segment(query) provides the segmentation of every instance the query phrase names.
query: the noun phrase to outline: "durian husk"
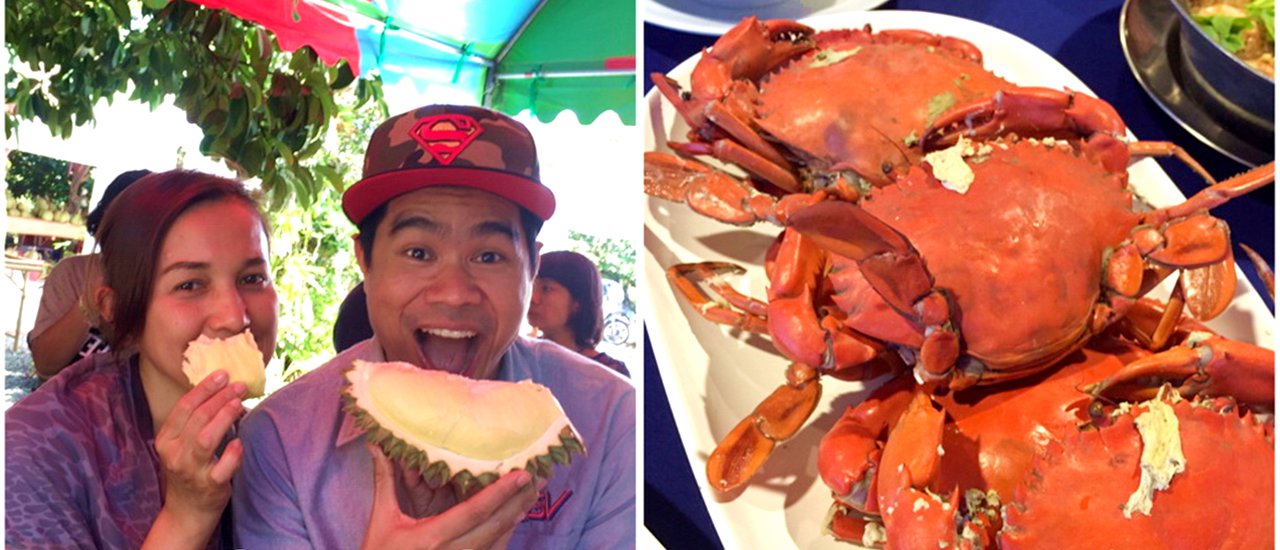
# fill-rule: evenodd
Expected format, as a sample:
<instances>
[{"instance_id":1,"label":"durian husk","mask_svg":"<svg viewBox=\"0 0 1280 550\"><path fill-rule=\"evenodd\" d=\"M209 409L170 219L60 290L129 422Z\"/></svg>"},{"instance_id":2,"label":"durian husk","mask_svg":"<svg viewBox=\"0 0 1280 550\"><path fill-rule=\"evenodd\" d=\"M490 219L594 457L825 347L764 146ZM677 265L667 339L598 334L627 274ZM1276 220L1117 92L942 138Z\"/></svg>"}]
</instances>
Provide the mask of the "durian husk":
<instances>
[{"instance_id":1,"label":"durian husk","mask_svg":"<svg viewBox=\"0 0 1280 550\"><path fill-rule=\"evenodd\" d=\"M244 382L247 388L245 399L264 396L266 379L264 359L249 329L243 332L225 339L213 338L203 335L189 343L184 353L182 371L193 386L200 383L203 379L216 370L225 370L229 375L230 382Z\"/></svg>"},{"instance_id":2,"label":"durian husk","mask_svg":"<svg viewBox=\"0 0 1280 550\"><path fill-rule=\"evenodd\" d=\"M574 454L586 455L586 447L556 399L547 388L528 380L517 382L476 380L445 372L424 369L402 362L377 363L357 360L345 371L344 408L366 432L366 439L379 446L388 457L401 461L406 468L420 472L431 487L451 485L459 497L464 499L512 470L525 469L536 480L551 477L555 464L569 465ZM393 397L394 392L404 392L403 397Z\"/></svg>"}]
</instances>

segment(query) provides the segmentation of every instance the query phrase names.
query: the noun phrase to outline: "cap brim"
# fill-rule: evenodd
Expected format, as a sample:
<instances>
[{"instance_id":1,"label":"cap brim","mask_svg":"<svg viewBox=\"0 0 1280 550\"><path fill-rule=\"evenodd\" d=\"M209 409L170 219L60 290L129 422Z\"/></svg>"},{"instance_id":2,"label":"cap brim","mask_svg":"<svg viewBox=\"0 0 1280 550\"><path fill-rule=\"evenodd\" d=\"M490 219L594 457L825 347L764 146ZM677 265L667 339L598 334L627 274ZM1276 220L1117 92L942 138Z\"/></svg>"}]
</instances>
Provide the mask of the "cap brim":
<instances>
[{"instance_id":1,"label":"cap brim","mask_svg":"<svg viewBox=\"0 0 1280 550\"><path fill-rule=\"evenodd\" d=\"M359 181L344 192L342 201L344 213L354 224L359 225L367 215L379 206L400 195L423 188L435 186L451 186L472 188L490 192L507 199L528 210L543 221L549 220L555 209L555 199L551 190L530 178L504 171L466 167L435 167L409 169L379 174Z\"/></svg>"}]
</instances>

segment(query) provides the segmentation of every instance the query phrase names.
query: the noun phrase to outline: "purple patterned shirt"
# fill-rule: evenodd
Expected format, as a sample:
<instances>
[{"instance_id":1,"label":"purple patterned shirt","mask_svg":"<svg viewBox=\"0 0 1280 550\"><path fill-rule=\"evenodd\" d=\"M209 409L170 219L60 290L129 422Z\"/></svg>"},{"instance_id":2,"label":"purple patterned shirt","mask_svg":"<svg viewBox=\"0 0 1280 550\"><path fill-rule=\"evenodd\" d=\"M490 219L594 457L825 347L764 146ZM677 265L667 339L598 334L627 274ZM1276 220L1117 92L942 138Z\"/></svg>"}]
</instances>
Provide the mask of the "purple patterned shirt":
<instances>
[{"instance_id":1,"label":"purple patterned shirt","mask_svg":"<svg viewBox=\"0 0 1280 550\"><path fill-rule=\"evenodd\" d=\"M155 453L152 420L138 372L136 356L121 357L114 353L101 353L77 361L6 411L5 433L6 473L5 486L6 548L139 548L162 507L159 461ZM219 548L231 530L226 517L210 548Z\"/></svg>"}]
</instances>

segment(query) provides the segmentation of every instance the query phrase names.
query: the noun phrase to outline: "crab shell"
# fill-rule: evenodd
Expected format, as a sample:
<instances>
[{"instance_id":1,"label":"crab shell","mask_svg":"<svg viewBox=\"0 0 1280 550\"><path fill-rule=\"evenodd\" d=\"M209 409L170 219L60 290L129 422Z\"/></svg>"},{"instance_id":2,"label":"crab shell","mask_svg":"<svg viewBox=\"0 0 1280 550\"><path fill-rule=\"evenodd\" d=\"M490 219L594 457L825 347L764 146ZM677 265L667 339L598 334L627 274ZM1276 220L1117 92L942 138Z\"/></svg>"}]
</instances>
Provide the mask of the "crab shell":
<instances>
[{"instance_id":1,"label":"crab shell","mask_svg":"<svg viewBox=\"0 0 1280 550\"><path fill-rule=\"evenodd\" d=\"M1241 416L1231 399L1198 401L1179 400L1170 404L1176 414L1185 470L1173 475L1167 489L1153 493L1149 515L1136 511L1126 514L1124 507L1139 484L1144 442L1134 422L1147 407L1137 407L1118 417L1112 425L1095 432L1083 432L1051 445L1037 462L1028 481L1005 510L1006 524L999 537L1003 548L1043 548L1047 544L1061 548L1274 548L1274 443L1271 424L1258 423L1250 411Z\"/></svg>"},{"instance_id":2,"label":"crab shell","mask_svg":"<svg viewBox=\"0 0 1280 550\"><path fill-rule=\"evenodd\" d=\"M1016 86L984 69L981 54L972 44L956 38L939 36L919 31L895 30L872 32L867 28L819 32L813 36L815 47L769 75L760 85L756 123L770 136L799 156L812 172L849 170L878 186L888 185L909 166L918 163L922 155L920 144L929 125L950 107L970 103ZM842 88L841 93L832 93L832 85ZM897 82L910 85L884 85Z\"/></svg>"},{"instance_id":3,"label":"crab shell","mask_svg":"<svg viewBox=\"0 0 1280 550\"><path fill-rule=\"evenodd\" d=\"M925 261L935 287L949 291L966 355L983 363L979 384L1023 376L1047 367L1089 339L1093 313L1103 288L1104 258L1108 250L1125 240L1138 221L1125 172L1112 172L1063 143L1048 145L1032 140L997 140L982 154L968 159L975 179L965 192L952 191L923 167L913 167L897 185L875 189L863 199L859 206L902 233ZM850 314L845 324L865 335L918 349L924 341L923 329L889 307L867 285L855 261L833 254L831 276L837 305Z\"/></svg>"}]
</instances>

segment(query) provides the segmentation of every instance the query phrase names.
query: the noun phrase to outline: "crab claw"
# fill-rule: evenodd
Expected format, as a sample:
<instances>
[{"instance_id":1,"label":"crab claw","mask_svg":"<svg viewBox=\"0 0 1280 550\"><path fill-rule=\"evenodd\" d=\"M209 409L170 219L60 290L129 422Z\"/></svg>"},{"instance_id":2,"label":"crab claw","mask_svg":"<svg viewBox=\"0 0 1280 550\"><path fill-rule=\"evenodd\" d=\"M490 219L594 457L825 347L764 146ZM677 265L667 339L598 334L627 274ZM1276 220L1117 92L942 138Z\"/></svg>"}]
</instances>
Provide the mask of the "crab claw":
<instances>
[{"instance_id":1,"label":"crab claw","mask_svg":"<svg viewBox=\"0 0 1280 550\"><path fill-rule=\"evenodd\" d=\"M768 305L763 302L740 293L723 279L727 275L742 275L746 270L740 266L724 262L700 262L674 265L667 269L667 278L672 285L698 313L712 322L733 326L749 332L759 333L768 332L765 317ZM718 295L729 302L727 306L714 299L700 288L699 283L706 283Z\"/></svg>"},{"instance_id":2,"label":"crab claw","mask_svg":"<svg viewBox=\"0 0 1280 550\"><path fill-rule=\"evenodd\" d=\"M758 80L774 68L791 58L812 48L813 29L797 22L782 20L760 20L752 15L744 19L726 33L704 52L690 76L691 93L684 93L676 81L660 73L650 75L657 89L668 100L695 131L708 123L706 107L710 104L728 100L735 94L735 84L741 80Z\"/></svg>"},{"instance_id":3,"label":"crab claw","mask_svg":"<svg viewBox=\"0 0 1280 550\"><path fill-rule=\"evenodd\" d=\"M1234 258L1230 243L1230 232L1226 222L1204 213L1200 213L1188 217L1171 220L1157 227L1145 226L1134 231L1132 238L1144 258L1150 261L1155 268L1181 269L1179 285L1182 296L1195 319L1208 320L1220 315L1230 304L1234 297L1236 288L1236 276ZM1159 279L1148 278L1153 285Z\"/></svg>"},{"instance_id":4,"label":"crab claw","mask_svg":"<svg viewBox=\"0 0 1280 550\"><path fill-rule=\"evenodd\" d=\"M918 485L922 486L936 476L941 464L941 445L945 412L936 408L929 396L924 391L914 391L906 409L893 428L883 453L880 469L877 476L879 509L886 518L886 527L891 528L889 517L900 511L891 509L895 503L901 501L900 494Z\"/></svg>"},{"instance_id":5,"label":"crab claw","mask_svg":"<svg viewBox=\"0 0 1280 550\"><path fill-rule=\"evenodd\" d=\"M707 49L691 75L691 86L700 94L712 94L716 97L722 97L731 83L740 79L757 80L784 62L812 47L813 29L796 21L775 19L762 21L754 16L748 16L738 23Z\"/></svg>"},{"instance_id":6,"label":"crab claw","mask_svg":"<svg viewBox=\"0 0 1280 550\"><path fill-rule=\"evenodd\" d=\"M978 490L972 490L962 496L960 487L954 487L945 497L931 490L942 474L945 411L937 408L927 393L918 388L911 395L910 402L896 423L885 447L877 480L876 495L887 538L892 548L990 548L1001 525L998 512L999 504L989 502L990 497Z\"/></svg>"},{"instance_id":7,"label":"crab claw","mask_svg":"<svg viewBox=\"0 0 1280 550\"><path fill-rule=\"evenodd\" d=\"M956 514L960 504L959 490L954 490L945 498L923 489L909 485L909 473L900 470L896 475L900 489L895 492L887 505L881 510L886 534L892 548L950 548L956 545Z\"/></svg>"},{"instance_id":8,"label":"crab claw","mask_svg":"<svg viewBox=\"0 0 1280 550\"><path fill-rule=\"evenodd\" d=\"M839 502L834 502L829 510L826 523L826 531L838 540L848 542L857 543L869 548L883 547L886 543L885 532L883 524L879 516L862 513Z\"/></svg>"},{"instance_id":9,"label":"crab claw","mask_svg":"<svg viewBox=\"0 0 1280 550\"><path fill-rule=\"evenodd\" d=\"M766 461L778 441L787 439L795 434L815 409L821 393L816 371L803 365L793 364L788 371L788 383L779 387L722 439L708 459L706 466L706 475L711 487L720 492L729 492L739 487L753 476Z\"/></svg>"},{"instance_id":10,"label":"crab claw","mask_svg":"<svg viewBox=\"0 0 1280 550\"><path fill-rule=\"evenodd\" d=\"M872 513L878 512L878 503L874 497L876 493L876 470L881 458L882 447L890 428L896 424L915 394L915 385L909 377L896 377L878 389L862 403L848 409L822 439L818 450L818 473L831 490L836 500L861 512Z\"/></svg>"},{"instance_id":11,"label":"crab claw","mask_svg":"<svg viewBox=\"0 0 1280 550\"><path fill-rule=\"evenodd\" d=\"M1096 398L1112 401L1133 401L1152 398L1165 383L1171 384L1183 397L1201 396L1231 396L1242 404L1269 409L1274 408L1274 351L1245 343L1226 339L1208 332L1192 332L1181 345L1134 361L1106 379L1084 389Z\"/></svg>"},{"instance_id":12,"label":"crab claw","mask_svg":"<svg viewBox=\"0 0 1280 550\"><path fill-rule=\"evenodd\" d=\"M1046 88L1027 87L998 92L989 98L951 109L935 120L922 139L922 145L926 151L945 148L955 144L960 136L992 137L1012 132L1024 135L1051 135L1074 134L1080 136L1099 134L1121 137L1126 133L1123 121L1113 107L1105 101L1080 93Z\"/></svg>"},{"instance_id":13,"label":"crab claw","mask_svg":"<svg viewBox=\"0 0 1280 550\"><path fill-rule=\"evenodd\" d=\"M871 284L890 306L894 307L899 313L910 316L916 302L924 297L933 287L932 278L924 267L923 260L904 236L891 226L856 205L830 200L795 212L788 221L789 226L809 238L819 246L833 253L855 260Z\"/></svg>"},{"instance_id":14,"label":"crab claw","mask_svg":"<svg viewBox=\"0 0 1280 550\"><path fill-rule=\"evenodd\" d=\"M743 182L700 162L661 152L646 152L644 162L644 188L646 194L662 199L689 204L690 208L702 215L731 224L750 225L761 219L757 210L769 211L773 205L773 198L756 192ZM761 209L751 209L752 202L764 201Z\"/></svg>"},{"instance_id":15,"label":"crab claw","mask_svg":"<svg viewBox=\"0 0 1280 550\"><path fill-rule=\"evenodd\" d=\"M950 300L941 290L936 288L922 258L905 236L883 221L855 205L839 201L825 201L794 212L787 221L788 226L809 238L818 246L835 254L854 260L869 284L886 303L903 316L920 324L924 337L916 375L922 382L930 383L948 379L953 390L972 384L964 377L952 375L960 347L959 335L951 327Z\"/></svg>"}]
</instances>

